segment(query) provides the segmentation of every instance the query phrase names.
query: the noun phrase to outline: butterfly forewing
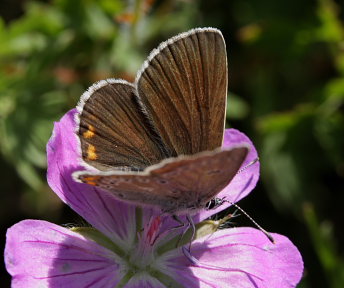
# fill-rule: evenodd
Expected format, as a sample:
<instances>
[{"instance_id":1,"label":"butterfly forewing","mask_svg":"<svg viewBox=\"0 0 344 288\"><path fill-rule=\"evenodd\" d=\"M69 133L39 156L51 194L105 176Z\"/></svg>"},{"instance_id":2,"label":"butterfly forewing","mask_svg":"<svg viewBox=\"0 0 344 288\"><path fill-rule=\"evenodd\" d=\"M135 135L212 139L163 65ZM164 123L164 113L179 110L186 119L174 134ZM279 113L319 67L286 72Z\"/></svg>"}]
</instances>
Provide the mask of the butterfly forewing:
<instances>
[{"instance_id":1,"label":"butterfly forewing","mask_svg":"<svg viewBox=\"0 0 344 288\"><path fill-rule=\"evenodd\" d=\"M223 137L227 89L227 63L225 43L219 30L211 28L195 29L172 38L162 44L155 50L151 54L138 75L136 82L138 98L143 109L157 131L161 136L165 144L170 150L172 155L187 155L214 149L221 146Z\"/></svg>"},{"instance_id":2,"label":"butterfly forewing","mask_svg":"<svg viewBox=\"0 0 344 288\"><path fill-rule=\"evenodd\" d=\"M134 86L124 81L114 80L100 82L91 87L89 91L85 93L79 104L80 120L80 124L78 134L81 144L82 155L85 162L101 170L113 169L115 167L128 167L129 169L142 170L148 166L156 163L169 156L165 150L158 135L150 127L145 116L141 112L134 94Z\"/></svg>"},{"instance_id":3,"label":"butterfly forewing","mask_svg":"<svg viewBox=\"0 0 344 288\"><path fill-rule=\"evenodd\" d=\"M132 173L110 172L102 172L95 174L87 172L78 172L75 176L79 181L105 189L119 199L138 204L143 204L157 206L161 208L164 212L175 214L186 212L192 209L199 209L205 207L206 203L220 192L232 179L236 174L247 155L248 147L239 147L229 150L217 150L200 153L190 156L183 156L176 158L168 159L157 165L152 166L142 172Z\"/></svg>"}]
</instances>

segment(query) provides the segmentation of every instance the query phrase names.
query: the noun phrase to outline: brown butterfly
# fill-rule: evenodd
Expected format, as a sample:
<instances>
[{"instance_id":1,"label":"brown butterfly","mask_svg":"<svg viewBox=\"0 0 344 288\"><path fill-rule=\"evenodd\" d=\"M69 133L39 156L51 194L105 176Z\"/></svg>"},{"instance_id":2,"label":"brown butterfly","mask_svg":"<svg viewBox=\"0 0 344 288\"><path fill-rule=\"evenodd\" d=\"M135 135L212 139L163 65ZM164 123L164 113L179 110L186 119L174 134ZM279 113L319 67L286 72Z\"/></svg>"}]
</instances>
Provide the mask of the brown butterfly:
<instances>
[{"instance_id":1,"label":"brown butterfly","mask_svg":"<svg viewBox=\"0 0 344 288\"><path fill-rule=\"evenodd\" d=\"M197 28L178 35L160 44L158 48L152 51L138 73L134 84L121 80L111 79L98 82L89 88L83 95L77 107L78 111L77 120L79 124L77 133L80 143L82 158L89 170L76 172L72 175L77 181L100 187L119 199L132 203L158 207L164 212L175 215L188 214L203 208L233 179L245 159L249 148L243 145L226 149L220 149L223 139L227 89L227 62L225 42L220 31L213 28Z\"/></svg>"}]
</instances>

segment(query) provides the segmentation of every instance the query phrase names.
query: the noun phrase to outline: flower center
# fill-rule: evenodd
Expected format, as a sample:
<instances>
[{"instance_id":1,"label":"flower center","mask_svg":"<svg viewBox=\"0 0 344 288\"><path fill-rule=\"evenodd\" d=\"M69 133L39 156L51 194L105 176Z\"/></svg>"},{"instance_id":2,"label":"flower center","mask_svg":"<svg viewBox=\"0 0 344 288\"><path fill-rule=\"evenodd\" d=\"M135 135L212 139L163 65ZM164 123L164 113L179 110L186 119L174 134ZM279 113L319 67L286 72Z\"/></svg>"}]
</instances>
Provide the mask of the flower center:
<instances>
[{"instance_id":1,"label":"flower center","mask_svg":"<svg viewBox=\"0 0 344 288\"><path fill-rule=\"evenodd\" d=\"M177 258L183 255L181 247L189 244L193 234L190 228L186 233L184 233L182 239L180 234L185 228L178 229L168 228L164 231L161 230L164 218L157 216L152 218L143 228L139 225L133 230L136 234L135 241L130 241L133 245L121 245L112 240L94 228L88 227L75 227L70 229L96 242L114 252L114 260L122 267L123 277L120 282L116 287L125 287L129 282L142 281L137 283L156 283L157 281L167 287L174 287L178 288L183 286L174 280L177 273L171 264ZM215 232L221 224L223 220L217 221L206 220L196 225L195 239L200 238ZM137 212L137 222L142 223L142 215ZM192 262L192 256L185 255Z\"/></svg>"}]
</instances>

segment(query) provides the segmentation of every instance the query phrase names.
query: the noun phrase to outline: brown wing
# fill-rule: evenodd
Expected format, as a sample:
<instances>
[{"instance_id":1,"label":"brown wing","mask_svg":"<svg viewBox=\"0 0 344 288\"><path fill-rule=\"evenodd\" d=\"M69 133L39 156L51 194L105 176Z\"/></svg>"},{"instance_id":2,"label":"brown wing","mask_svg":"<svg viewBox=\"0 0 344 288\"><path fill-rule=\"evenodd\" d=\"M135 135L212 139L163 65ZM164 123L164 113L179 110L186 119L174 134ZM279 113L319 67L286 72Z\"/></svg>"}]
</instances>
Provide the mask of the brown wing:
<instances>
[{"instance_id":1,"label":"brown wing","mask_svg":"<svg viewBox=\"0 0 344 288\"><path fill-rule=\"evenodd\" d=\"M157 49L153 50L137 76L136 83L139 101L142 107L167 146L171 150L173 155L192 154L207 150L212 150L222 145L225 114L227 89L227 61L225 43L220 31L213 28L198 28L176 36L162 43Z\"/></svg>"},{"instance_id":2,"label":"brown wing","mask_svg":"<svg viewBox=\"0 0 344 288\"><path fill-rule=\"evenodd\" d=\"M74 175L75 179L84 183L96 186L108 191L117 198L141 205L141 204L156 206L160 208L165 212L173 214L177 214L190 213L190 210L203 208L208 201L216 196L234 177L247 155L248 150L245 146L222 151L218 149L189 156L181 156L177 158L170 158L157 165L152 166L142 172L132 173L128 174L117 172L106 172L95 174L86 171L78 172Z\"/></svg>"},{"instance_id":3,"label":"brown wing","mask_svg":"<svg viewBox=\"0 0 344 288\"><path fill-rule=\"evenodd\" d=\"M170 156L165 150L158 135L152 130L136 102L133 85L128 83L123 80L111 80L98 82L89 89L82 97L78 106L80 124L77 132L80 140L83 160L87 163L101 170L106 170L112 167L124 166L133 169L142 170L148 166L159 162L163 159Z\"/></svg>"}]
</instances>

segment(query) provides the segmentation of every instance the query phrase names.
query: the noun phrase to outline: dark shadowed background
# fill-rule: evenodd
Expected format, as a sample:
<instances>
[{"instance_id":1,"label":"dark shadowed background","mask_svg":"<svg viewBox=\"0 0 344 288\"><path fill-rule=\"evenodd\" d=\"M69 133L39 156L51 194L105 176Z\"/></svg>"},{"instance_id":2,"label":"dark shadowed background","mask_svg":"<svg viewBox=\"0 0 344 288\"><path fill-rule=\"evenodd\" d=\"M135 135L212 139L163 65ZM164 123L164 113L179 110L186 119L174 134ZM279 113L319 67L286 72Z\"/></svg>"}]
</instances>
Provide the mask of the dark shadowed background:
<instances>
[{"instance_id":1,"label":"dark shadowed background","mask_svg":"<svg viewBox=\"0 0 344 288\"><path fill-rule=\"evenodd\" d=\"M305 262L304 277L299 287L344 287L344 215L344 27L344 7L332 0L277 1L273 0L202 1L182 0L134 0L130 1L110 0L65 0L45 1L1 0L0 5L0 153L1 196L0 207L1 250L4 246L6 229L20 220L30 218L47 220L58 224L81 223L81 219L66 207L48 187L45 179L46 169L45 145L51 134L53 123L74 106L85 89L97 80L113 77L132 81L148 53L162 41L176 34L195 27L213 26L222 30L227 43L229 66L229 81L227 125L241 130L253 140L261 157L261 179L256 189L239 204L268 230L286 235L299 247ZM0 278L0 287L10 287L10 278L3 266ZM235 219L238 226L252 225L244 216Z\"/></svg>"}]
</instances>

